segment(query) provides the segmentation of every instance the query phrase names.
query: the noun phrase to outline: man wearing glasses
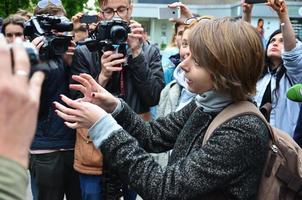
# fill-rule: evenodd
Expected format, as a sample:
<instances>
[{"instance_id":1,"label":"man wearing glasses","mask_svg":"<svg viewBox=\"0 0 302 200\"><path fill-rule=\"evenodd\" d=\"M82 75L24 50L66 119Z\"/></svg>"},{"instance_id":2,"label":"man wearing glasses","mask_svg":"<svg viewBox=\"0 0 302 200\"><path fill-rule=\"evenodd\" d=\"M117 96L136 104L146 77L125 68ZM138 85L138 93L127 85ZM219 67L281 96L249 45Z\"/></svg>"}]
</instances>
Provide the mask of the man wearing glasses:
<instances>
[{"instance_id":1,"label":"man wearing glasses","mask_svg":"<svg viewBox=\"0 0 302 200\"><path fill-rule=\"evenodd\" d=\"M133 5L131 0L99 0L99 4L101 9L100 16L101 20L122 20L128 23L132 33L128 33L127 46L127 53L124 55L115 51L95 52L91 53L85 45L81 46L76 49L71 70L71 74L87 73L91 75L104 87L113 94L125 100L131 107L137 113L145 120L151 120L150 107L158 104L160 93L164 86L163 75L161 64L160 52L156 47L144 41L143 35L144 31L140 23L130 20L133 9ZM82 152L88 152L94 147L89 137L86 129L77 130L77 139L75 151L75 169L80 172L80 178L82 197L84 199L100 199L100 196L108 194L104 188L106 184L100 182L102 178L111 181L111 178L107 179L103 167L102 161L97 163L92 157L90 162L88 161L91 155L96 155L96 153L87 154ZM134 200L137 195L133 192L128 192L126 185L123 189L124 200ZM78 92L71 91L74 99L81 97ZM83 151L83 149L88 149L87 151Z\"/></svg>"}]
</instances>

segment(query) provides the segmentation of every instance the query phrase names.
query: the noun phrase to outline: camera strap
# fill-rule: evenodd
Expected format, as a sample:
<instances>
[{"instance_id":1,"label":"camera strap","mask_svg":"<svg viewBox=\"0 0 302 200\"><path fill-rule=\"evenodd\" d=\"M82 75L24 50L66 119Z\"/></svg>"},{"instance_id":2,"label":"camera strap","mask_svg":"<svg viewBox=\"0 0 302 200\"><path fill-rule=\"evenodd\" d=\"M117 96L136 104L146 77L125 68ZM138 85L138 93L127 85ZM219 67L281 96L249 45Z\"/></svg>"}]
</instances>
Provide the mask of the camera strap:
<instances>
[{"instance_id":1,"label":"camera strap","mask_svg":"<svg viewBox=\"0 0 302 200\"><path fill-rule=\"evenodd\" d=\"M124 74L125 76L124 71L124 67L120 72L120 96L125 96L125 87Z\"/></svg>"}]
</instances>

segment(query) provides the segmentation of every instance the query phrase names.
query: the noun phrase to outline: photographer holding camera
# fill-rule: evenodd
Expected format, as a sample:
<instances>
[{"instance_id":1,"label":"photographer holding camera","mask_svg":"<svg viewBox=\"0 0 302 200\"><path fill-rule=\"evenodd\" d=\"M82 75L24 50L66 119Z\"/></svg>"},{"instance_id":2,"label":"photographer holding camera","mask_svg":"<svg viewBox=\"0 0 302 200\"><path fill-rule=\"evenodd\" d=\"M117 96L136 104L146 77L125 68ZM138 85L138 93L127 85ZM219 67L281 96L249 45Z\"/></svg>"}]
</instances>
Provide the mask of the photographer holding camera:
<instances>
[{"instance_id":1,"label":"photographer holding camera","mask_svg":"<svg viewBox=\"0 0 302 200\"><path fill-rule=\"evenodd\" d=\"M101 20L93 34L92 40L86 42L86 44L76 49L71 70L73 74L77 75L83 73L91 74L94 79L114 95L123 98L143 119L147 120L151 119L151 115L149 111L151 106L157 105L159 99L160 93L164 86L160 55L158 48L143 41L143 29L140 24L134 21L130 20L133 9L133 5L131 0L100 0L99 3L101 10ZM83 199L98 199L102 194L104 198L109 198L107 192L110 187L106 182L108 174L104 168L102 155L93 145L89 137L86 129L77 129L77 140L75 150L75 169L80 172L80 180ZM127 185L123 189L124 199L135 199L136 195L134 192L127 192ZM79 92L71 91L72 96L76 99L82 95ZM113 179L110 176L109 182ZM101 192L101 183L103 190Z\"/></svg>"},{"instance_id":2,"label":"photographer holding camera","mask_svg":"<svg viewBox=\"0 0 302 200\"><path fill-rule=\"evenodd\" d=\"M53 101L60 100L60 94L64 94L69 96L69 68L63 56L70 47L71 37L65 36L62 31L72 31L72 23L67 20L65 10L60 0L54 0L50 1L40 0L34 12L34 16L25 24L25 34L39 50L41 60L47 65L49 72L42 87L41 98L41 103L39 111L37 128L33 142L30 149L30 162L29 166L33 198L41 200L48 199L63 200L65 195L67 200L71 199L74 200L81 199L78 174L73 168L75 137L75 132L64 125L64 122L54 113Z\"/></svg>"}]
</instances>

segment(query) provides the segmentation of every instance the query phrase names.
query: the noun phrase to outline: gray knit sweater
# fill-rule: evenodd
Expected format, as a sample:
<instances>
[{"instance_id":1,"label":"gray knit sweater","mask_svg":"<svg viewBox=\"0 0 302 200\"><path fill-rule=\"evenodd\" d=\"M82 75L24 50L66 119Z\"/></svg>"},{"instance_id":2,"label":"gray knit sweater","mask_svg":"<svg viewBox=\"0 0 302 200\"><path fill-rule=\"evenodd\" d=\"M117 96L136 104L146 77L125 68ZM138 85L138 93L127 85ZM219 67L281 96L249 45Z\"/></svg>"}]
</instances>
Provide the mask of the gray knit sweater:
<instances>
[{"instance_id":1,"label":"gray knit sweater","mask_svg":"<svg viewBox=\"0 0 302 200\"><path fill-rule=\"evenodd\" d=\"M115 118L120 125L124 128L117 131L104 141L100 147L111 169L115 170L124 182L128 182L133 189L144 199L160 200L173 199L218 199L215 195L222 194L228 199L256 199L258 188L268 149L269 133L261 119L253 115L243 115L226 122L213 133L206 145L202 148L202 141L206 130L216 113L206 113L193 101L177 113L172 113L165 118L161 118L151 122L144 122L123 102L123 109ZM173 149L168 166L164 168L159 165L148 152L162 152Z\"/></svg>"}]
</instances>

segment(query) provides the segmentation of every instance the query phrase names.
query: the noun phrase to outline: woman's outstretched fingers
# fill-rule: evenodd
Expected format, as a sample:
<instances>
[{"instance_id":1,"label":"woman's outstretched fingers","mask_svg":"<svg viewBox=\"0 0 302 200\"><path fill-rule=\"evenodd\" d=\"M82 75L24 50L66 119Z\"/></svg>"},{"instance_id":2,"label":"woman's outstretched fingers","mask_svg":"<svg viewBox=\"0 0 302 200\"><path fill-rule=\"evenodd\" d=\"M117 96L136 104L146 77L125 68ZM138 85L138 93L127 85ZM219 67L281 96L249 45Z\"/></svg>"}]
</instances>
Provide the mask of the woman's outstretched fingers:
<instances>
[{"instance_id":1,"label":"woman's outstretched fingers","mask_svg":"<svg viewBox=\"0 0 302 200\"><path fill-rule=\"evenodd\" d=\"M74 129L81 128L78 122L72 123L68 122L64 122L65 125L70 128Z\"/></svg>"},{"instance_id":2,"label":"woman's outstretched fingers","mask_svg":"<svg viewBox=\"0 0 302 200\"><path fill-rule=\"evenodd\" d=\"M55 111L60 118L61 116L61 118L65 120L63 121L72 122L76 122L80 121L78 117L71 115L65 113L60 111L61 110L56 109L58 110L55 110Z\"/></svg>"},{"instance_id":3,"label":"woman's outstretched fingers","mask_svg":"<svg viewBox=\"0 0 302 200\"><path fill-rule=\"evenodd\" d=\"M74 75L73 74L72 79L80 83L87 88L91 88L91 87L88 81L80 76L76 75Z\"/></svg>"},{"instance_id":4,"label":"woman's outstretched fingers","mask_svg":"<svg viewBox=\"0 0 302 200\"><path fill-rule=\"evenodd\" d=\"M58 110L68 115L76 116L80 116L80 114L77 110L69 108L57 102L54 102L54 104L57 109Z\"/></svg>"},{"instance_id":5,"label":"woman's outstretched fingers","mask_svg":"<svg viewBox=\"0 0 302 200\"><path fill-rule=\"evenodd\" d=\"M61 97L62 101L66 103L69 107L81 110L82 107L81 103L71 99L64 95L61 95Z\"/></svg>"},{"instance_id":6,"label":"woman's outstretched fingers","mask_svg":"<svg viewBox=\"0 0 302 200\"><path fill-rule=\"evenodd\" d=\"M101 87L95 80L96 79L93 79L91 75L85 74L80 74L80 76L88 81L94 89ZM95 90L94 92L96 92Z\"/></svg>"},{"instance_id":7,"label":"woman's outstretched fingers","mask_svg":"<svg viewBox=\"0 0 302 200\"><path fill-rule=\"evenodd\" d=\"M75 90L80 92L84 95L85 95L87 91L85 87L83 85L79 84L70 84L69 87L70 89Z\"/></svg>"}]
</instances>

